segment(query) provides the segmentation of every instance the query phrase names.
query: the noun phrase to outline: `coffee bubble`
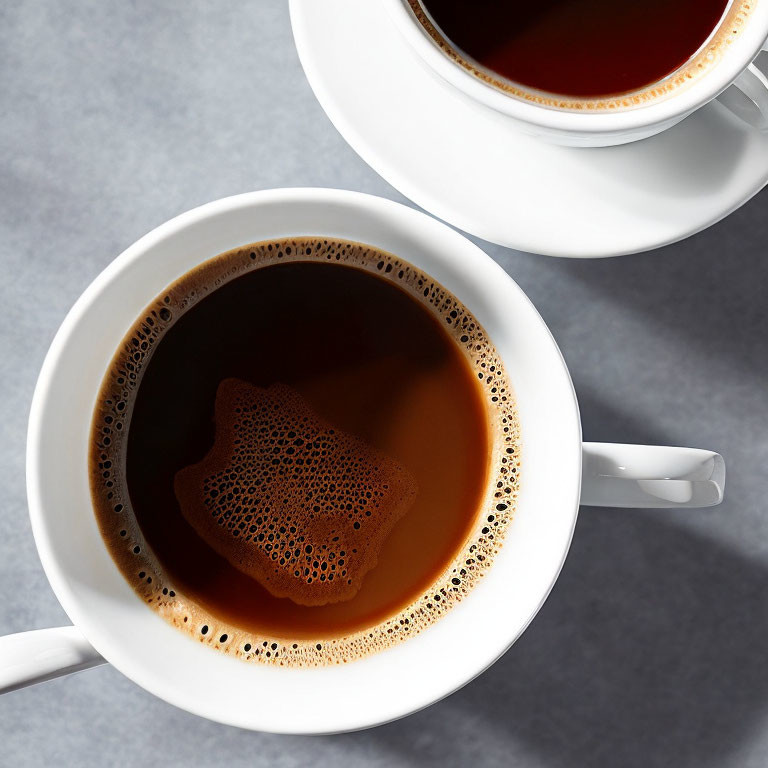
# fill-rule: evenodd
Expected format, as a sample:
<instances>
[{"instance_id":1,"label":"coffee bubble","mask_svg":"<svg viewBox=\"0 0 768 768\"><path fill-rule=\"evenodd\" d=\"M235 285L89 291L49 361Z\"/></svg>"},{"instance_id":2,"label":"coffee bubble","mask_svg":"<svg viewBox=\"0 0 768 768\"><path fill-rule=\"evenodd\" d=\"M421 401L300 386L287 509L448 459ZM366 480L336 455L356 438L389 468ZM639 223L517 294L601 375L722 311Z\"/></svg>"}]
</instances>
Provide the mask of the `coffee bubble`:
<instances>
[{"instance_id":1,"label":"coffee bubble","mask_svg":"<svg viewBox=\"0 0 768 768\"><path fill-rule=\"evenodd\" d=\"M425 630L466 597L491 566L514 517L521 475L521 434L514 397L498 351L473 314L438 282L405 260L365 244L324 237L296 237L248 244L210 259L171 285L142 313L122 341L106 373L98 397L90 434L90 486L97 522L111 556L138 596L165 620L200 643L247 662L292 667L310 667L351 662L393 646ZM386 618L359 631L310 638L277 636L240 627L195 601L163 567L146 540L134 512L125 475L128 433L138 390L156 347L182 317L213 291L252 271L296 261L343 265L368 272L398 287L433 314L460 350L481 390L489 431L487 484L471 533L439 577L415 599ZM275 594L280 593L315 610L355 591L373 566L380 543L391 535L418 491L406 466L324 420L296 391L281 385L259 388L240 380L224 379L216 398L216 422L220 432L209 455L179 471L176 489L187 521L205 537L214 530L217 551ZM297 461L310 459L320 470L316 476L301 468ZM187 498L194 483L205 489L203 501ZM264 445L244 445L240 436L264 436ZM298 437L305 445L291 445Z\"/></svg>"},{"instance_id":2,"label":"coffee bubble","mask_svg":"<svg viewBox=\"0 0 768 768\"><path fill-rule=\"evenodd\" d=\"M298 392L283 384L263 389L233 378L220 383L215 404L216 439L212 451L200 462L178 472L174 485L183 515L203 539L234 566L255 579L277 597L286 597L301 605L316 606L350 599L360 588L364 575L376 565L378 552L391 529L406 512L417 493L416 482L404 467L359 439L331 426L316 414Z\"/></svg>"}]
</instances>

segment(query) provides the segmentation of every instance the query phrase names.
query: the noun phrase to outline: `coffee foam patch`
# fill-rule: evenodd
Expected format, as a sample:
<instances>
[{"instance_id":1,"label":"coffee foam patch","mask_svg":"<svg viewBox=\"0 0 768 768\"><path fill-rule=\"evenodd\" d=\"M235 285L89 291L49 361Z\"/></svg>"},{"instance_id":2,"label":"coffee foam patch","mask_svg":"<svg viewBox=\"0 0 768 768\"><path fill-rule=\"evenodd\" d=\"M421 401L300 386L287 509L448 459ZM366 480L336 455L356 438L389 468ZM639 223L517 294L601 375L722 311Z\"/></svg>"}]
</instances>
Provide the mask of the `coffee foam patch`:
<instances>
[{"instance_id":1,"label":"coffee foam patch","mask_svg":"<svg viewBox=\"0 0 768 768\"><path fill-rule=\"evenodd\" d=\"M100 532L118 568L142 600L170 624L202 644L248 663L293 667L312 667L348 663L396 645L428 628L470 593L492 564L513 521L520 486L521 464L521 433L514 398L501 358L488 336L471 312L435 280L403 259L362 243L318 237L295 237L252 243L214 257L170 286L145 309L124 338L105 375L94 412L90 438L91 495ZM445 571L415 600L385 620L360 631L309 640L250 631L227 622L197 603L166 573L146 541L134 515L125 480L126 439L135 396L154 349L177 319L212 291L250 271L292 261L312 261L349 266L365 270L395 284L432 311L461 350L477 379L486 408L491 439L487 487L472 532ZM393 462L373 465L386 468L392 478L399 476L403 490L411 484ZM395 502L387 500L390 522L398 515ZM366 461L382 458L366 445ZM340 444L350 446L353 436L338 437ZM306 416L331 429L315 413ZM267 398L264 390L250 397ZM296 403L298 411L309 406ZM358 567L366 567L361 556ZM234 545L229 554L236 558Z\"/></svg>"},{"instance_id":2,"label":"coffee foam patch","mask_svg":"<svg viewBox=\"0 0 768 768\"><path fill-rule=\"evenodd\" d=\"M405 468L361 440L333 427L316 415L298 392L283 384L264 389L236 379L226 379L218 388L215 405L215 443L205 459L178 472L173 486L183 514L201 538L239 570L252 577L276 597L289 598L300 605L317 606L351 599L358 591L366 573L376 566L378 553L393 526L407 512L417 493L416 481Z\"/></svg>"}]
</instances>

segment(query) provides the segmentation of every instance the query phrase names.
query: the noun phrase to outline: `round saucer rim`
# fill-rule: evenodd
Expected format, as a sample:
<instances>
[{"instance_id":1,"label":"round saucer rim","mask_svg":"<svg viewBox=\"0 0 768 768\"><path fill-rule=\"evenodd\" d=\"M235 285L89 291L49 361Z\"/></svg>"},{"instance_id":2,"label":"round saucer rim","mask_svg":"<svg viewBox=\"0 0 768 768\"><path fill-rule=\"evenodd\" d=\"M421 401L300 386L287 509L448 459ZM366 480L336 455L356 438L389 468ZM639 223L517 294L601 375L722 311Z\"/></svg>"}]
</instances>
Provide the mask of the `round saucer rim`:
<instances>
[{"instance_id":1,"label":"round saucer rim","mask_svg":"<svg viewBox=\"0 0 768 768\"><path fill-rule=\"evenodd\" d=\"M481 221L466 221L460 211L446 212L442 203L429 191L413 188L419 185L405 178L397 168L382 160L373 143L361 135L347 116L344 109L339 108L326 79L319 74L300 31L301 23L296 21L302 14L302 0L289 0L290 18L298 56L308 82L321 107L344 140L368 166L408 199L435 217L455 228L489 242L523 252L560 258L600 259L649 252L682 241L720 222L751 199L768 184L768 162L761 180L749 187L717 215L695 225L682 228L674 236L660 240L654 237L643 238L643 227L636 227L637 236L630 243L617 247L574 247L573 243L564 239L562 247L536 245L536 237L519 236L512 240L507 236L495 233ZM512 118L491 110L503 120L513 122ZM577 147L562 147L563 150L578 152L584 149ZM520 132L513 127L511 132L513 141ZM680 124L696 119L695 113ZM485 105L478 105L479 109L492 110ZM392 24L391 34L399 34ZM608 147L588 150L598 152ZM423 68L427 65L416 57Z\"/></svg>"}]
</instances>

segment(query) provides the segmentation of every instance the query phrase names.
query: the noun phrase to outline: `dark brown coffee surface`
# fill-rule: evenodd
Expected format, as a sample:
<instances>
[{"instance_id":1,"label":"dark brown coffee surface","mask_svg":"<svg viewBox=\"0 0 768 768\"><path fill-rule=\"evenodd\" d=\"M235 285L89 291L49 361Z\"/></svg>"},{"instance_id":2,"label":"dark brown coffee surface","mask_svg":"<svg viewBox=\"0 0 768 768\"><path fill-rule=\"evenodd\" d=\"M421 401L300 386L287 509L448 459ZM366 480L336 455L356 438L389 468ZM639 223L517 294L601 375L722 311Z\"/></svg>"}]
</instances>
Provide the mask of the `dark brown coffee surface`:
<instances>
[{"instance_id":1,"label":"dark brown coffee surface","mask_svg":"<svg viewBox=\"0 0 768 768\"><path fill-rule=\"evenodd\" d=\"M97 500L116 492L103 486L102 466L112 463L114 442L105 447L102 434L125 440L125 476L116 478L129 497L101 504L102 531L150 601L167 603L169 593L180 594L226 626L282 638L328 638L374 626L418 598L448 568L476 524L487 487L492 450L483 383L452 333L450 312L445 319L398 285L391 258L374 251L356 257L367 269L336 262L335 249L359 248L293 240L284 256L325 247L329 258L252 266L247 251L240 250L185 276L133 329L104 384L102 407L95 415L94 478ZM277 462L286 459L285 439L315 439L334 456L318 458L318 472L263 472L269 460L263 446L245 445L238 452L217 442L217 420L223 441L233 441L233 426L244 427L236 438L249 443L265 428ZM133 376L138 383L127 401L108 394ZM245 425L242 409L253 406L268 409ZM128 507L138 525L135 547L130 524L120 522ZM360 489L375 496L376 504L360 504L353 494ZM140 560L147 546L157 561L156 573ZM210 494L231 493L233 485L241 488L223 503ZM332 572L341 588L323 591ZM440 294L434 283L426 283L424 296ZM268 260L271 244L259 248L258 259ZM227 280L227 258L239 275ZM279 557L270 560L280 539ZM163 593L157 580L168 580ZM415 281L413 268L404 279Z\"/></svg>"},{"instance_id":2,"label":"dark brown coffee surface","mask_svg":"<svg viewBox=\"0 0 768 768\"><path fill-rule=\"evenodd\" d=\"M575 97L602 97L630 92L661 80L687 62L717 27L728 5L728 0L473 0L412 0L412 4L420 3L450 42L481 65L515 83L549 93Z\"/></svg>"}]
</instances>

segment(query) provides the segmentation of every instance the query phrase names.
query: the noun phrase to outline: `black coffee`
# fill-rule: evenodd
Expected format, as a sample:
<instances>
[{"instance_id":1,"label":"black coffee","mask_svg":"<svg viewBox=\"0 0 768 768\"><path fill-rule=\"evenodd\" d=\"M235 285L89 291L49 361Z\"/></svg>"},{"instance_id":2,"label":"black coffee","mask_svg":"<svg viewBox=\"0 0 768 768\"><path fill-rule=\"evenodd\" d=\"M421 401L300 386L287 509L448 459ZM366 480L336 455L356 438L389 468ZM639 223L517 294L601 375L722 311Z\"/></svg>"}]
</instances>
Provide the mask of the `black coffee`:
<instances>
[{"instance_id":1,"label":"black coffee","mask_svg":"<svg viewBox=\"0 0 768 768\"><path fill-rule=\"evenodd\" d=\"M395 620L400 637L418 629L461 596L490 558L495 540L511 514L517 479L517 434L510 393L493 347L468 311L431 279L398 258L358 244L310 238L258 244L224 254L184 276L138 318L106 376L94 420L91 466L93 495L102 532L118 565L142 597L168 619L198 638L245 656L305 663L337 659L341 651L349 658L394 639L382 627ZM461 556L472 536L478 537L471 555Z\"/></svg>"},{"instance_id":2,"label":"black coffee","mask_svg":"<svg viewBox=\"0 0 768 768\"><path fill-rule=\"evenodd\" d=\"M703 44L720 22L728 5L727 0L503 0L410 0L417 13L420 4L449 41L464 53L488 69L515 83L550 93L578 97L598 97L620 94L643 88L662 79L686 63Z\"/></svg>"}]
</instances>

